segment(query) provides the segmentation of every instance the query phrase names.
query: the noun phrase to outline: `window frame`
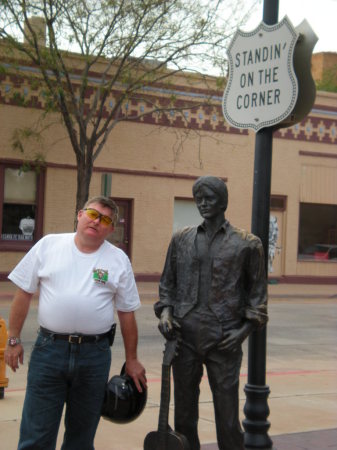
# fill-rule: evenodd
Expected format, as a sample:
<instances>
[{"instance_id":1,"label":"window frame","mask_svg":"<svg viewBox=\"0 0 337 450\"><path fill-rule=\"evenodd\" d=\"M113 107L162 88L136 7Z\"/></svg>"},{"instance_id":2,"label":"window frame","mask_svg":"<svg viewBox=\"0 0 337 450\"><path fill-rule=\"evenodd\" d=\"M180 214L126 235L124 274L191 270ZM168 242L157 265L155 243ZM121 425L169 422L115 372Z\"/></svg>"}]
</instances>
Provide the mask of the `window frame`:
<instances>
[{"instance_id":1,"label":"window frame","mask_svg":"<svg viewBox=\"0 0 337 450\"><path fill-rule=\"evenodd\" d=\"M287 210L287 196L283 195L275 195L271 194L270 199L270 210L273 211L279 211L283 212ZM276 201L279 204L275 204Z\"/></svg>"},{"instance_id":2,"label":"window frame","mask_svg":"<svg viewBox=\"0 0 337 450\"><path fill-rule=\"evenodd\" d=\"M337 259L335 258L324 257L319 255L315 253L312 254L300 253L299 248L300 248L301 240L300 236L302 231L301 226L301 205L324 206L332 206L337 208L337 205L326 204L322 203L300 202L299 205L299 214L298 233L297 262L305 262L312 261L316 262L333 263L337 263ZM319 249L320 243L312 243L311 246L313 247L317 246L317 252L321 252L324 253L329 254L329 250L327 249L323 251ZM322 245L323 247L336 246L337 244L325 244L323 241ZM333 251L335 252L335 247Z\"/></svg>"},{"instance_id":3,"label":"window frame","mask_svg":"<svg viewBox=\"0 0 337 450\"><path fill-rule=\"evenodd\" d=\"M0 251L11 251L16 252L27 251L43 236L43 212L45 184L45 172L44 168L38 168L40 169L37 175L36 198L36 211L35 224L34 237L32 241L17 241L3 240L1 239L3 214L4 194L4 178L6 168L18 169L22 166L22 162L4 160L0 160L0 180L3 180L0 184ZM34 170L36 166L32 163L32 170Z\"/></svg>"}]
</instances>

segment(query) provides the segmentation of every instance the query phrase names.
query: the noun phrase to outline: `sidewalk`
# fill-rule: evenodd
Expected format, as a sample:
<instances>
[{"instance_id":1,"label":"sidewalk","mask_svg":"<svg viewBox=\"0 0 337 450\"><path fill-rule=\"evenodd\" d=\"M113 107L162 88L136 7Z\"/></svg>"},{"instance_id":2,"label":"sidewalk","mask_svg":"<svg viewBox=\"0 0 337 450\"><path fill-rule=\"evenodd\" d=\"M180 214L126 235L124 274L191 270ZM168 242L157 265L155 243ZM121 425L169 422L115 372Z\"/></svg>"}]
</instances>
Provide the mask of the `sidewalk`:
<instances>
[{"instance_id":1,"label":"sidewalk","mask_svg":"<svg viewBox=\"0 0 337 450\"><path fill-rule=\"evenodd\" d=\"M337 417L333 419L336 428L326 429L317 429L313 431L307 431L302 433L298 433L270 435L273 442L273 450L337 450ZM268 284L269 302L276 300L281 300L302 299L305 301L311 301L319 299L337 299L337 285L316 285L294 284ZM154 283L139 283L138 287L143 301L151 301L157 297L157 285ZM201 450L219 450L216 443L203 444ZM319 428L319 420L318 416L312 426ZM337 404L334 412L337 414ZM288 421L285 419L285 426ZM298 420L301 420L299 416Z\"/></svg>"},{"instance_id":2,"label":"sidewalk","mask_svg":"<svg viewBox=\"0 0 337 450\"><path fill-rule=\"evenodd\" d=\"M267 371L267 383L272 391L267 402L271 411L268 419L271 423L269 434L273 442L273 450L337 450L337 358L333 357L336 353L335 349L328 352L324 343L330 342L324 333L324 329L315 330L317 343L313 359L307 351L313 339L307 341L308 336L299 335L296 343L298 359L289 361L282 356L291 345L286 326L293 326L293 322L284 326L284 336L280 339L280 334L268 332L268 346L273 348L273 353L269 355ZM146 409L136 421L126 425L116 425L104 420L100 422L95 443L96 450L143 450L143 443L146 433L157 430L161 380L160 364L148 363L148 373L149 395ZM307 329L318 325L314 323L319 305L328 306L331 316L337 317L337 287L332 285L279 285L269 285L269 294L270 308L273 312L270 325L274 329L284 317L284 305L291 305L296 302L299 310L306 304L306 309L313 307L312 316L308 316ZM4 450L15 450L19 432L20 419L25 390L27 361L14 376L7 370L6 376L10 378L10 385L5 391L5 398L0 401L0 448ZM215 438L213 404L206 376L204 376L201 384L199 433L202 444L201 450L218 450ZM157 283L137 283L144 308L144 315L149 327L153 326L153 314L152 305L157 299ZM13 293L13 285L3 281L0 285L0 314L6 304L7 311ZM246 383L247 367L243 366L240 381L240 419L244 419L243 408L245 403L244 384ZM170 411L170 424L173 425L173 405L171 400ZM61 425L57 447L60 448L63 425Z\"/></svg>"},{"instance_id":3,"label":"sidewalk","mask_svg":"<svg viewBox=\"0 0 337 450\"><path fill-rule=\"evenodd\" d=\"M273 450L335 450L337 447L337 428L335 429L314 431L302 433L287 434L276 436L272 436L273 446ZM215 444L207 444L202 446L201 450L218 450L218 446Z\"/></svg>"}]
</instances>

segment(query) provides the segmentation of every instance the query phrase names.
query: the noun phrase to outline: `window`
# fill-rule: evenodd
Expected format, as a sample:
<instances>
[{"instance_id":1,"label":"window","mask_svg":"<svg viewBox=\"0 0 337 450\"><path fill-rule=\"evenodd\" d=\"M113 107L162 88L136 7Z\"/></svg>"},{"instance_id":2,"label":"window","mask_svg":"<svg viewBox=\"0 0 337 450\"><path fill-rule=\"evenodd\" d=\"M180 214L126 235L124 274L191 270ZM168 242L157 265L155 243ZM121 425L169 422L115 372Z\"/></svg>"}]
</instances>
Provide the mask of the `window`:
<instances>
[{"instance_id":1,"label":"window","mask_svg":"<svg viewBox=\"0 0 337 450\"><path fill-rule=\"evenodd\" d=\"M270 199L270 208L271 210L284 211L286 210L286 197L284 196L276 195L272 195Z\"/></svg>"},{"instance_id":2,"label":"window","mask_svg":"<svg viewBox=\"0 0 337 450\"><path fill-rule=\"evenodd\" d=\"M118 207L118 220L114 227L114 232L110 234L107 238L107 240L116 246L120 248L131 258L131 254L130 253L131 249L130 236L131 219L132 209L132 200L123 199L117 199L114 197L113 199L116 203Z\"/></svg>"},{"instance_id":3,"label":"window","mask_svg":"<svg viewBox=\"0 0 337 450\"><path fill-rule=\"evenodd\" d=\"M329 260L333 260L337 262L337 205L316 204L306 203L300 203L299 243L298 254L300 259Z\"/></svg>"},{"instance_id":4,"label":"window","mask_svg":"<svg viewBox=\"0 0 337 450\"><path fill-rule=\"evenodd\" d=\"M173 230L174 232L186 226L192 226L199 225L203 220L197 208L193 199L189 200L190 199L174 199L174 217Z\"/></svg>"},{"instance_id":5,"label":"window","mask_svg":"<svg viewBox=\"0 0 337 450\"><path fill-rule=\"evenodd\" d=\"M43 191L44 175L37 173L34 169L26 171L21 170L20 166L8 164L0 164L0 179L3 180L0 187L0 248L3 250L24 250L29 248L42 236L42 217L41 210L43 195Z\"/></svg>"}]
</instances>

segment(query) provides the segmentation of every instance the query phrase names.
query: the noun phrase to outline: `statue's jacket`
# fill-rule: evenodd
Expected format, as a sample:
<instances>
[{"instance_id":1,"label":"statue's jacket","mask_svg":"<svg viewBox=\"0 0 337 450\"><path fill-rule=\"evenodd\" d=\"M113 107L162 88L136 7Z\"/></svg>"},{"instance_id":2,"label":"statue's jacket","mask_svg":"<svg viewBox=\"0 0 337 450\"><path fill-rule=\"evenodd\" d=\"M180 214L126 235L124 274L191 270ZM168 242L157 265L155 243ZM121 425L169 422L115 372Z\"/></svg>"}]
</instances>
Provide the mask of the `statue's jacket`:
<instances>
[{"instance_id":1,"label":"statue's jacket","mask_svg":"<svg viewBox=\"0 0 337 450\"><path fill-rule=\"evenodd\" d=\"M250 319L258 328L267 322L267 288L265 262L262 244L259 238L252 234L233 226L226 220L223 225L224 231L212 261L212 276L208 301L208 305L218 319L220 323L234 328L241 326L243 321ZM196 240L198 227L186 227L174 234L168 249L164 268L159 285L159 301L154 305L155 313L159 318L163 307L172 306L173 316L179 320L185 317L194 307L198 302L199 272L199 262L197 253Z\"/></svg>"}]
</instances>

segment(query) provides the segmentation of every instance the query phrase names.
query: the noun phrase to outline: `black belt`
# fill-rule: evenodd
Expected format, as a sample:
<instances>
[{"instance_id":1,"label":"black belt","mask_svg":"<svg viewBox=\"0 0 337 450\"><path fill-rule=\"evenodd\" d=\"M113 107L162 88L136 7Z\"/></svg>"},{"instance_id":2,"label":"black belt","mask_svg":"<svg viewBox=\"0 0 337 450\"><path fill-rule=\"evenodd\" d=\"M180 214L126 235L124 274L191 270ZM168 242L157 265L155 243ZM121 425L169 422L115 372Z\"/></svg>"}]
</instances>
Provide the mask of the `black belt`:
<instances>
[{"instance_id":1,"label":"black belt","mask_svg":"<svg viewBox=\"0 0 337 450\"><path fill-rule=\"evenodd\" d=\"M65 340L72 344L78 344L92 342L96 342L109 336L109 332L104 333L102 334L94 335L72 334L62 334L56 333L43 327L40 327L40 332L44 335L50 336L54 339L58 339Z\"/></svg>"}]
</instances>

